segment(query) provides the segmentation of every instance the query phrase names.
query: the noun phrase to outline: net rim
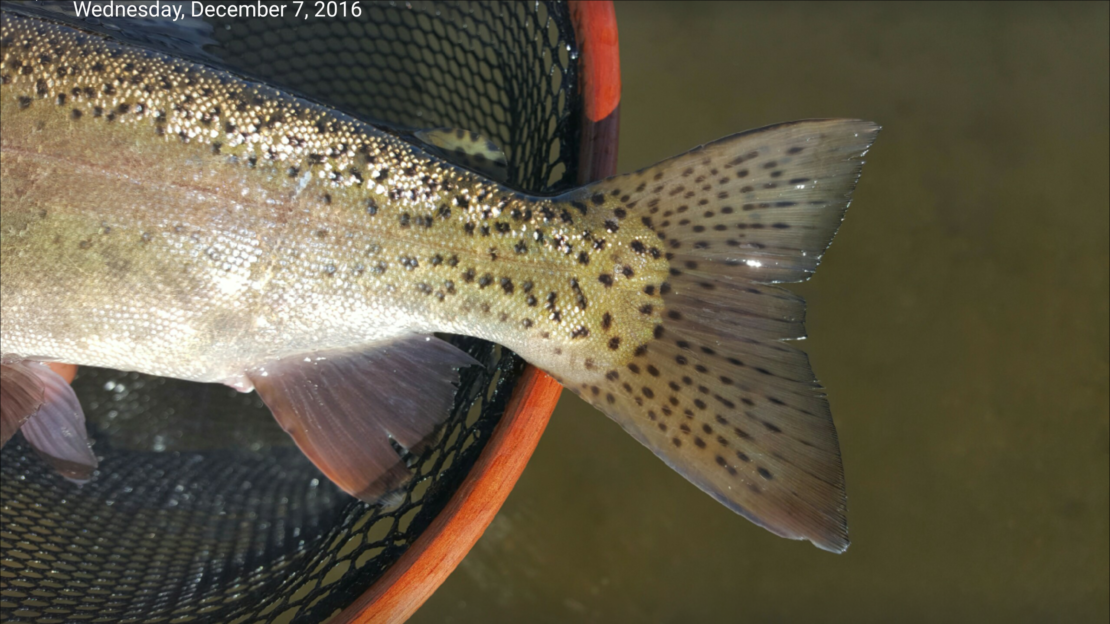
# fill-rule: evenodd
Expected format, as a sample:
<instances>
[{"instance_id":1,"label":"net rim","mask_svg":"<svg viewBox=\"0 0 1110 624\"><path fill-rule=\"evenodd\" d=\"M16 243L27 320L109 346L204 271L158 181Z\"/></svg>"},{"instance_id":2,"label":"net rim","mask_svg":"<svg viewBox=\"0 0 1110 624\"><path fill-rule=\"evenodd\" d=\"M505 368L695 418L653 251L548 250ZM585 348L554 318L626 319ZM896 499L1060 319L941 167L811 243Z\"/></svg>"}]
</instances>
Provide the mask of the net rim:
<instances>
[{"instance_id":1,"label":"net rim","mask_svg":"<svg viewBox=\"0 0 1110 624\"><path fill-rule=\"evenodd\" d=\"M562 386L546 373L529 364L525 367L501 419L475 465L435 520L375 584L330 621L334 624L379 624L405 621L437 590L480 538L512 490L536 448L560 397ZM583 70L580 77L583 105L581 156L578 183L583 184L616 174L619 121L620 78L617 25L613 0L570 0L569 7Z\"/></svg>"}]
</instances>

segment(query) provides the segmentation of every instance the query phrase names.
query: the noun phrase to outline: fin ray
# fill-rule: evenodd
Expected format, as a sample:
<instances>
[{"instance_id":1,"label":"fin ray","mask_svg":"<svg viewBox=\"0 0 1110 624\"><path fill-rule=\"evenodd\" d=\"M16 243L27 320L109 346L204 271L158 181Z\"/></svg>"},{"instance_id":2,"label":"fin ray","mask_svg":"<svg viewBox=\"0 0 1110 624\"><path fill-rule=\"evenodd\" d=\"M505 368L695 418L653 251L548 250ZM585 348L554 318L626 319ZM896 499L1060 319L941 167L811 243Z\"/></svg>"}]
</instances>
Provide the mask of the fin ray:
<instances>
[{"instance_id":1,"label":"fin ray","mask_svg":"<svg viewBox=\"0 0 1110 624\"><path fill-rule=\"evenodd\" d=\"M619 198L620 209L652 230L662 243L668 268L653 304L661 299L662 309L649 341L636 348L630 359L607 371L554 371L583 382L577 390L581 396L606 413L662 459L720 502L780 536L808 540L823 549L839 553L848 547L844 478L837 436L825 394L815 378L805 353L785 341L804 336L805 301L773 283L808 279L843 218L867 151L878 128L872 123L847 120L821 120L778 125L725 138L639 172L603 181L569 193L561 199L609 204L607 197Z\"/></svg>"},{"instance_id":2,"label":"fin ray","mask_svg":"<svg viewBox=\"0 0 1110 624\"><path fill-rule=\"evenodd\" d=\"M45 364L34 362L23 362L12 367L22 369L23 374L34 378L35 390L41 392L41 402L31 415L27 416L19 429L27 441L40 457L66 478L76 482L83 482L89 479L97 466L97 460L91 449L88 439L84 414L76 395L66 380ZM4 400L10 396L6 388ZM16 405L26 406L17 399ZM5 386L11 378L8 373ZM4 436L11 437L6 430ZM4 420L9 422L9 417L5 416Z\"/></svg>"},{"instance_id":3,"label":"fin ray","mask_svg":"<svg viewBox=\"0 0 1110 624\"><path fill-rule=\"evenodd\" d=\"M673 267L682 268L693 262L722 281L785 282L805 281L815 270L821 257L843 219L867 152L879 128L869 121L835 120L800 121L770 126L723 138L637 172L613 178L570 192L584 199L610 188L634 189L621 201L663 239ZM730 268L726 271L713 267L719 263Z\"/></svg>"},{"instance_id":4,"label":"fin ray","mask_svg":"<svg viewBox=\"0 0 1110 624\"><path fill-rule=\"evenodd\" d=\"M26 421L42 405L44 390L41 380L30 371L27 364L23 362L13 362L0 365L0 448L20 429Z\"/></svg>"},{"instance_id":5,"label":"fin ray","mask_svg":"<svg viewBox=\"0 0 1110 624\"><path fill-rule=\"evenodd\" d=\"M458 378L457 368L478 363L473 358L448 343L430 336L410 336L357 349L320 352L293 356L255 366L246 373L265 404L306 455L327 476L347 493L369 502L377 501L407 481L412 475L391 442L415 453L421 452L438 425L449 414Z\"/></svg>"}]
</instances>

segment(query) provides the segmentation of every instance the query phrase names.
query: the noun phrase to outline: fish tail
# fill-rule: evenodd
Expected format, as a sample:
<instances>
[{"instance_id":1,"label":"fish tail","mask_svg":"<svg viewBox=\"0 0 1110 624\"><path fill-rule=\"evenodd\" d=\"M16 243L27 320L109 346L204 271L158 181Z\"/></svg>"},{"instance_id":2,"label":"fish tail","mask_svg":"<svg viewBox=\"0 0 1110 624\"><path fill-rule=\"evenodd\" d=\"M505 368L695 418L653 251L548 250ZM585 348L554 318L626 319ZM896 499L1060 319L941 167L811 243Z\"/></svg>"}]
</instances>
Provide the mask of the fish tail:
<instances>
[{"instance_id":1,"label":"fish tail","mask_svg":"<svg viewBox=\"0 0 1110 624\"><path fill-rule=\"evenodd\" d=\"M733 510L780 536L808 540L826 551L841 552L848 547L844 477L836 433L825 394L815 378L805 353L785 341L804 337L804 300L773 283L805 281L814 271L843 218L868 149L879 128L872 122L822 119L772 126L719 140L635 174L610 179L580 190L586 197L620 197L628 219L639 219L655 233L669 263L667 280L659 287L663 308L652 336L618 367L600 371L574 389L696 485Z\"/></svg>"}]
</instances>

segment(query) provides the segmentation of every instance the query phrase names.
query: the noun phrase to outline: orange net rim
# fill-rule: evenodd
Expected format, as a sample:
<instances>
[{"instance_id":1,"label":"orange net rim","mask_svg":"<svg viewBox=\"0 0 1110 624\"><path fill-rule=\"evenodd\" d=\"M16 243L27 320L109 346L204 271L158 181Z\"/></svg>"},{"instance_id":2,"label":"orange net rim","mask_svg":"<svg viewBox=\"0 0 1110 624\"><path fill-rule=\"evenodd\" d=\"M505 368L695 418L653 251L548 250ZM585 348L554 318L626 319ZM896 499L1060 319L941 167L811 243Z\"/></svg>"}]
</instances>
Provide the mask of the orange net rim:
<instances>
[{"instance_id":1,"label":"orange net rim","mask_svg":"<svg viewBox=\"0 0 1110 624\"><path fill-rule=\"evenodd\" d=\"M476 464L441 513L396 563L365 593L332 620L337 624L380 624L406 621L432 594L454 570L485 531L515 485L535 449L561 394L562 386L544 372L528 364L524 370L501 419ZM570 0L570 11L578 44L583 112L579 184L612 176L616 170L619 123L620 80L617 24L612 1Z\"/></svg>"}]
</instances>

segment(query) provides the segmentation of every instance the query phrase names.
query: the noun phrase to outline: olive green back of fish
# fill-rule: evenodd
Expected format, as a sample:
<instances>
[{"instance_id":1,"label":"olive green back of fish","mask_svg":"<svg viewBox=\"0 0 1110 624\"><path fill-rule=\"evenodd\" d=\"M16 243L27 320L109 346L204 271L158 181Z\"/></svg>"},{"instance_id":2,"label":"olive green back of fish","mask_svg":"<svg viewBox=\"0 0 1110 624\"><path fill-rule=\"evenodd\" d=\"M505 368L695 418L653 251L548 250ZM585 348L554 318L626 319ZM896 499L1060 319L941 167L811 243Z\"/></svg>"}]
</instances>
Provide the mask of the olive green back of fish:
<instances>
[{"instance_id":1,"label":"olive green back of fish","mask_svg":"<svg viewBox=\"0 0 1110 624\"><path fill-rule=\"evenodd\" d=\"M433 330L476 335L524 351L545 341L571 349L629 302L624 294L642 281L658 281L666 266L659 258L631 253L626 245L638 223L619 230L578 202L561 204L512 192L352 119L258 85L151 53L36 23L32 46L6 45L4 104L4 198L5 240L5 323L19 323L22 309L46 330L38 343L26 333L9 338L17 353L58 353L57 337L98 334L105 344L87 346L83 358L178 377L219 380L233 376L260 353L281 354L351 345L351 339ZM50 288L63 295L48 311L21 304L22 297ZM594 278L595 268L602 267L628 287L615 290ZM161 310L168 322L144 324L151 309ZM117 310L121 291L129 294L129 309ZM21 36L16 24L5 25L8 38ZM651 326L631 317L641 334ZM559 346L540 350L554 357Z\"/></svg>"}]
</instances>

